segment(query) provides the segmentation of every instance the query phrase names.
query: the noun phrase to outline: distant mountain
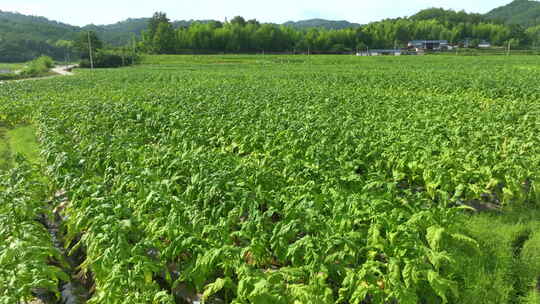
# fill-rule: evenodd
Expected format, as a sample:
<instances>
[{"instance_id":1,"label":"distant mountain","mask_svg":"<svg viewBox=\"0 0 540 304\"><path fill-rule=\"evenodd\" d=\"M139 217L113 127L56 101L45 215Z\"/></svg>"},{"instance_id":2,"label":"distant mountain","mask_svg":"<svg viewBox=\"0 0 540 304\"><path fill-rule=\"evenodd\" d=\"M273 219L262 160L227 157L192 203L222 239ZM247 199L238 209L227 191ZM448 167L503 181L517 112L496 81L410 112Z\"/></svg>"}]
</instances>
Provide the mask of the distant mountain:
<instances>
[{"instance_id":1,"label":"distant mountain","mask_svg":"<svg viewBox=\"0 0 540 304\"><path fill-rule=\"evenodd\" d=\"M50 40L69 39L73 37L73 33L79 30L78 27L50 20L44 17L30 16L16 13L0 11L0 38L7 38L3 36L14 35L21 39L40 40Z\"/></svg>"},{"instance_id":2,"label":"distant mountain","mask_svg":"<svg viewBox=\"0 0 540 304\"><path fill-rule=\"evenodd\" d=\"M143 31L147 29L150 18L132 18L109 25L89 25L82 27L83 31L91 30L96 32L101 39L107 43L115 46L124 45L129 42L132 37L134 36L138 38ZM173 21L172 23L175 28L188 26L195 22L204 23L214 22L214 20L182 20L180 21Z\"/></svg>"},{"instance_id":3,"label":"distant mountain","mask_svg":"<svg viewBox=\"0 0 540 304\"><path fill-rule=\"evenodd\" d=\"M431 20L435 19L442 23L467 23L476 24L487 21L487 19L484 15L480 14L472 13L468 13L464 11L460 11L448 10L441 8L429 8L420 11L414 15L409 18L416 21L421 20Z\"/></svg>"},{"instance_id":4,"label":"distant mountain","mask_svg":"<svg viewBox=\"0 0 540 304\"><path fill-rule=\"evenodd\" d=\"M216 22L220 23L220 21L214 20L182 20L178 21L172 21L173 27L177 28L180 27L187 27L194 23L199 23L206 24L214 22Z\"/></svg>"},{"instance_id":5,"label":"distant mountain","mask_svg":"<svg viewBox=\"0 0 540 304\"><path fill-rule=\"evenodd\" d=\"M146 29L150 18L132 18L112 24L106 25L89 25L82 27L74 26L50 20L44 17L31 16L10 12L5 12L0 10L0 62L7 51L7 43L14 44L28 43L35 44L42 43L44 46L37 49L49 48L46 43L54 42L60 40L74 40L80 32L90 30L95 31L102 40L108 44L116 46L120 45L124 45L129 42L133 35L140 37L142 31ZM182 21L173 21L174 27L188 26L195 22L207 23L213 20L203 20L199 21L193 20ZM16 55L18 60L25 60L35 57L34 53Z\"/></svg>"},{"instance_id":6,"label":"distant mountain","mask_svg":"<svg viewBox=\"0 0 540 304\"><path fill-rule=\"evenodd\" d=\"M130 19L110 25L90 25L83 27L83 30L93 30L99 33L101 38L108 43L116 44L114 39L116 35L111 34L114 33L133 33L139 36L143 30L147 29L149 18L140 18L136 19ZM352 23L345 21L336 21L321 19L311 19L309 20L304 20L295 22L291 21L284 23L283 25L301 29L310 28L340 29L349 28L355 28L360 26L360 24ZM180 20L172 22L174 28L183 27L187 27L194 23L202 23L204 24L214 22L221 22L216 20Z\"/></svg>"},{"instance_id":7,"label":"distant mountain","mask_svg":"<svg viewBox=\"0 0 540 304\"><path fill-rule=\"evenodd\" d=\"M64 57L64 50L55 46L54 43L59 40L70 40L74 39L80 29L74 26L49 20L43 17L29 16L15 13L0 11L0 62L25 61L32 59L42 54L48 55L60 59Z\"/></svg>"},{"instance_id":8,"label":"distant mountain","mask_svg":"<svg viewBox=\"0 0 540 304\"><path fill-rule=\"evenodd\" d=\"M109 44L114 45L124 45L130 41L133 36L139 37L142 31L148 27L148 22L151 18L131 18L126 20L112 24L108 25L88 25L81 28L84 31L95 31L102 40Z\"/></svg>"},{"instance_id":9,"label":"distant mountain","mask_svg":"<svg viewBox=\"0 0 540 304\"><path fill-rule=\"evenodd\" d=\"M132 18L109 25L89 25L80 27L50 20L44 17L30 16L9 12L0 11L0 61L26 61L42 54L49 55L57 59L63 59L65 50L54 45L60 40L75 40L81 31L94 30L106 44L117 46L124 45L131 40L133 36L138 38L147 27L150 18ZM437 20L444 24L462 23L477 24L489 20L499 23L517 24L527 27L540 25L540 1L516 0L507 5L499 7L484 15L466 13L462 11L457 12L436 8L423 10L407 19L415 21L426 20ZM318 28L331 29L357 28L362 25L343 20L339 21L320 19L311 19L299 21L289 21L282 25L300 29ZM175 28L189 26L195 22L208 23L214 20L182 20L184 21L172 21Z\"/></svg>"},{"instance_id":10,"label":"distant mountain","mask_svg":"<svg viewBox=\"0 0 540 304\"><path fill-rule=\"evenodd\" d=\"M8 61L21 61L28 60L42 53L61 58L61 51L54 48L54 42L61 40L74 40L80 32L91 30L96 32L105 43L115 46L126 45L134 36L139 38L143 30L147 29L149 18L132 18L109 25L87 25L83 27L74 26L50 20L44 17L30 16L17 13L0 11L0 61L7 61L7 58L12 58ZM344 21L336 21L320 19L311 19L295 22L287 22L283 25L301 29L313 28L338 29L359 27L361 25ZM181 20L172 22L174 27L187 27L196 22L203 23L217 22L213 20ZM16 48L32 49L35 51L17 53Z\"/></svg>"},{"instance_id":11,"label":"distant mountain","mask_svg":"<svg viewBox=\"0 0 540 304\"><path fill-rule=\"evenodd\" d=\"M485 15L487 18L494 19L498 19L503 21L508 24L518 24L527 27L533 26L540 25L540 1L520 0L515 0L507 5L496 8Z\"/></svg>"},{"instance_id":12,"label":"distant mountain","mask_svg":"<svg viewBox=\"0 0 540 304\"><path fill-rule=\"evenodd\" d=\"M356 23L352 23L344 20L339 21L335 21L322 19L310 19L308 20L304 20L295 22L293 21L286 22L282 25L293 27L298 29L317 28L333 29L356 28L362 26Z\"/></svg>"}]
</instances>

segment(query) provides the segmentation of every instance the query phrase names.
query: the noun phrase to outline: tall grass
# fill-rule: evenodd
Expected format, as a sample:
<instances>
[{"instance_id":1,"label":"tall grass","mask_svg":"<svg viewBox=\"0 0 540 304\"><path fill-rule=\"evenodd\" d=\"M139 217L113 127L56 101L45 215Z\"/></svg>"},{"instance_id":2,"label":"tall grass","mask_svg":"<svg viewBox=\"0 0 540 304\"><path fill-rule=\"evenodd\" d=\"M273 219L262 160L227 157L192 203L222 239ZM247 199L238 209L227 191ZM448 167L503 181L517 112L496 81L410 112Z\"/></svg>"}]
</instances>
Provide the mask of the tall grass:
<instances>
[{"instance_id":1,"label":"tall grass","mask_svg":"<svg viewBox=\"0 0 540 304\"><path fill-rule=\"evenodd\" d=\"M4 127L0 126L0 171L7 170L9 167L9 165L11 157L11 153L9 148L9 144L8 142L5 134L6 130Z\"/></svg>"},{"instance_id":2,"label":"tall grass","mask_svg":"<svg viewBox=\"0 0 540 304\"><path fill-rule=\"evenodd\" d=\"M21 126L11 130L6 131L6 136L8 140L10 148L12 153L15 154L19 153L25 156L25 157L29 162L34 163L38 162L39 156L39 149L37 140L35 134L35 129L31 126Z\"/></svg>"},{"instance_id":3,"label":"tall grass","mask_svg":"<svg viewBox=\"0 0 540 304\"><path fill-rule=\"evenodd\" d=\"M522 304L539 303L540 296L538 292L538 287L540 275L540 210L515 210L497 214L486 213L472 216L466 220L465 230L480 242L480 250L475 253L467 253L462 251L457 264L462 266L463 275L461 279L464 287L461 291L463 304L499 303Z\"/></svg>"},{"instance_id":4,"label":"tall grass","mask_svg":"<svg viewBox=\"0 0 540 304\"><path fill-rule=\"evenodd\" d=\"M0 126L0 171L12 168L13 162L15 155L19 154L23 155L28 162L36 164L39 163L39 145L35 135L35 129L31 126L20 126L10 129L6 127Z\"/></svg>"}]
</instances>

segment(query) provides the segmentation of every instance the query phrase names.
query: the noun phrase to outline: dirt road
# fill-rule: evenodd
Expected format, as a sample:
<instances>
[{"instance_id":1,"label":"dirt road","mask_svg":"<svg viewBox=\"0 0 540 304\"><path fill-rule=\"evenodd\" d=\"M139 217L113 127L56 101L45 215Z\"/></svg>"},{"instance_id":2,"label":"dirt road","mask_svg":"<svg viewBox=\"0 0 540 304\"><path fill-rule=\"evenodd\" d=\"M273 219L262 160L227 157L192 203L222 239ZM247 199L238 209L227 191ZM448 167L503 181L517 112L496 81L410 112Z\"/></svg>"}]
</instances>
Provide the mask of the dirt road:
<instances>
[{"instance_id":1,"label":"dirt road","mask_svg":"<svg viewBox=\"0 0 540 304\"><path fill-rule=\"evenodd\" d=\"M66 66L57 66L51 70L51 71L60 75L66 76L70 76L74 74L71 70L79 65L68 65Z\"/></svg>"},{"instance_id":2,"label":"dirt road","mask_svg":"<svg viewBox=\"0 0 540 304\"><path fill-rule=\"evenodd\" d=\"M54 75L41 77L37 77L29 78L14 80L4 81L0 81L0 85L1 84L9 82L19 82L33 80L37 80L51 78L61 76L70 76L75 74L72 71L72 69L78 67L78 65L64 65L60 66L56 66L50 70L54 73L58 75Z\"/></svg>"}]
</instances>

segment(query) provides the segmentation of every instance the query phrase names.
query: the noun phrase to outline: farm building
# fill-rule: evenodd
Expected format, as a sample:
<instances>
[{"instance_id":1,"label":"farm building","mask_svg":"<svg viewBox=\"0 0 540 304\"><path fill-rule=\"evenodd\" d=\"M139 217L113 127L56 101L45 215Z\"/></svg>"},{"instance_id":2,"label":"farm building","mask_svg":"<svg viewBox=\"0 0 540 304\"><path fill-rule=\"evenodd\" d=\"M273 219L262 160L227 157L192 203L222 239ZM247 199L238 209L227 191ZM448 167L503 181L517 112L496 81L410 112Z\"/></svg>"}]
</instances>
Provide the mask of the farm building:
<instances>
[{"instance_id":1,"label":"farm building","mask_svg":"<svg viewBox=\"0 0 540 304\"><path fill-rule=\"evenodd\" d=\"M397 49L374 49L372 50L371 50L360 52L357 53L357 56L379 56L383 55L398 56L402 55L402 51Z\"/></svg>"},{"instance_id":2,"label":"farm building","mask_svg":"<svg viewBox=\"0 0 540 304\"><path fill-rule=\"evenodd\" d=\"M408 47L410 48L414 48L417 50L438 50L447 49L449 45L448 41L446 40L413 40L408 43Z\"/></svg>"},{"instance_id":3,"label":"farm building","mask_svg":"<svg viewBox=\"0 0 540 304\"><path fill-rule=\"evenodd\" d=\"M483 41L479 43L478 46L480 48L490 48L492 46L490 42L486 41Z\"/></svg>"}]
</instances>

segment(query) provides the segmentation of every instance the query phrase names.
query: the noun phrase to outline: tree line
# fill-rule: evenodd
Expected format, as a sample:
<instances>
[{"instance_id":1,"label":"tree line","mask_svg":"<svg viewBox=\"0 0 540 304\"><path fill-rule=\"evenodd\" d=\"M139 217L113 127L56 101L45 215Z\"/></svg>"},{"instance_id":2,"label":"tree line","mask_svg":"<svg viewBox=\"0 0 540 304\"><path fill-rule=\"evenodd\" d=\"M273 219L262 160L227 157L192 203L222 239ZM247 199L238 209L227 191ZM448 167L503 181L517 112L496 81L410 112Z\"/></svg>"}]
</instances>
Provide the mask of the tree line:
<instances>
[{"instance_id":1,"label":"tree line","mask_svg":"<svg viewBox=\"0 0 540 304\"><path fill-rule=\"evenodd\" d=\"M509 43L515 48L538 48L540 44L540 26L528 27L517 25L510 25L495 19L489 19L484 15L433 8L421 11L415 15L407 18L388 19L352 28L332 29L322 27L312 28L297 28L293 26L262 23L254 19L247 20L242 17L236 17L229 21L171 22L165 13L156 12L151 19L126 21L121 30L113 32L119 37L114 45L99 27L78 28L50 21L46 19L9 13L0 13L0 17L5 19L0 25L0 61L13 62L27 61L40 55L48 55L57 60L89 59L87 47L89 33L96 46L96 61L109 64L122 65L133 61L134 51L155 54L206 53L252 53L256 52L299 53L345 53L363 49L405 47L408 41L419 39L447 40L454 45L467 40L469 45L474 46L484 40L488 41L497 46L505 46ZM144 22L148 23L146 29L141 32Z\"/></svg>"},{"instance_id":2,"label":"tree line","mask_svg":"<svg viewBox=\"0 0 540 304\"><path fill-rule=\"evenodd\" d=\"M539 43L540 27L527 29L517 25L507 25L496 20L489 20L480 15L441 9L428 9L408 18L389 19L354 28L335 30L321 28L301 29L273 24L262 24L255 20L247 20L239 16L229 21L219 22L194 23L189 26L175 28L164 12L155 12L148 25L148 29L142 33L141 39L138 45L145 52L157 54L173 54L191 52L231 52L295 52L299 53L314 52L348 52L370 48L384 48L405 47L410 40L424 39L431 40L446 40L455 45L467 40L473 46L483 41L488 41L494 45L506 45L510 43L515 47L529 47Z\"/></svg>"}]
</instances>

